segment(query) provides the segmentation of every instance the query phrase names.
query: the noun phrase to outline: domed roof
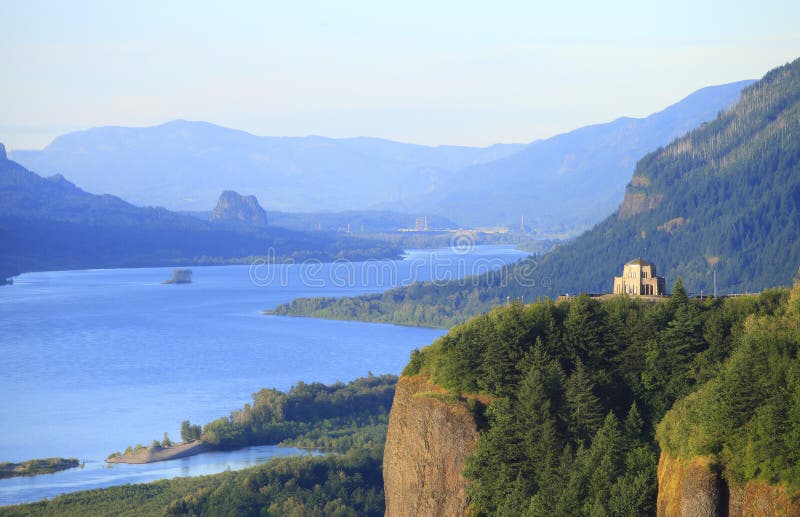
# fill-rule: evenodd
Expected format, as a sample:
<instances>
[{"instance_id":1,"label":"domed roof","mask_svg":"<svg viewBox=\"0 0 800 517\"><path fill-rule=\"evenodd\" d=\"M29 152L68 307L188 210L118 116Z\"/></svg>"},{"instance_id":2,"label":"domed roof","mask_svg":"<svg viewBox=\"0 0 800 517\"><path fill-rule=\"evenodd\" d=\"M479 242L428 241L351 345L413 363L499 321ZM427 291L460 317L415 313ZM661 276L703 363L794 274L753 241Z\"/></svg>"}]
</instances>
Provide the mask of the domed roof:
<instances>
[{"instance_id":1,"label":"domed roof","mask_svg":"<svg viewBox=\"0 0 800 517\"><path fill-rule=\"evenodd\" d=\"M637 258L625 264L626 266L631 265L646 266L650 266L651 264L644 260L640 258Z\"/></svg>"}]
</instances>

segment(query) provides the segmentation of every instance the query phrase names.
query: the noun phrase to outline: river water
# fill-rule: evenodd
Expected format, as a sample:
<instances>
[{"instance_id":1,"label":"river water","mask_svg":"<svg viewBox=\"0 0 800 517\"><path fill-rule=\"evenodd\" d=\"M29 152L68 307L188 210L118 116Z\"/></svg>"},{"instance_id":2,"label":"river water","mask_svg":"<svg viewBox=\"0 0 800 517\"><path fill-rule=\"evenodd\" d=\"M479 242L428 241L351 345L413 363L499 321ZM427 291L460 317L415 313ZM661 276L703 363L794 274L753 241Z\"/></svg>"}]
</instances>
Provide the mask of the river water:
<instances>
[{"instance_id":1,"label":"river water","mask_svg":"<svg viewBox=\"0 0 800 517\"><path fill-rule=\"evenodd\" d=\"M105 465L103 460L110 452L163 437L165 431L176 441L182 419L201 424L230 413L250 400L250 395L262 387L288 388L298 381L345 382L369 373L400 373L412 349L427 345L445 332L437 329L262 315L261 311L302 296L349 296L382 291L417 280L450 280L512 262L525 255L506 246L484 246L466 249L410 250L403 260L392 261L279 264L248 266L193 267L193 284L165 286L162 281L171 277L171 268L151 268L41 272L22 275L0 292L0 462L57 456L75 457L85 462L85 467L50 475L0 480L0 505L37 500L64 492L180 476L192 476L255 465L277 455L302 453L290 448L256 447L146 465Z\"/></svg>"}]
</instances>

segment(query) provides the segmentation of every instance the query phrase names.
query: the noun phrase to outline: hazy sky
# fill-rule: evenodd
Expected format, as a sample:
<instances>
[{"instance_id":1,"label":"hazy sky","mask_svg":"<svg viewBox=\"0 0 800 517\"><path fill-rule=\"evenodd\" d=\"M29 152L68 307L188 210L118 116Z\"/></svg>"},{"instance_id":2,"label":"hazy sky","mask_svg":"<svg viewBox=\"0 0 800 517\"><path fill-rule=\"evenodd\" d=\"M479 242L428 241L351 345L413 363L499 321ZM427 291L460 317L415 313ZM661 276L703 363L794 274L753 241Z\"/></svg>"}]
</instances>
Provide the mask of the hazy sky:
<instances>
[{"instance_id":1,"label":"hazy sky","mask_svg":"<svg viewBox=\"0 0 800 517\"><path fill-rule=\"evenodd\" d=\"M101 125L154 125L174 119L202 120L263 135L375 136L427 144L486 145L497 142L525 142L624 115L641 117L663 108L700 87L762 76L770 69L800 57L800 1L705 1L546 2L327 1L183 2L166 0L137 2L0 0L0 141L12 149L42 147L64 132Z\"/></svg>"}]
</instances>

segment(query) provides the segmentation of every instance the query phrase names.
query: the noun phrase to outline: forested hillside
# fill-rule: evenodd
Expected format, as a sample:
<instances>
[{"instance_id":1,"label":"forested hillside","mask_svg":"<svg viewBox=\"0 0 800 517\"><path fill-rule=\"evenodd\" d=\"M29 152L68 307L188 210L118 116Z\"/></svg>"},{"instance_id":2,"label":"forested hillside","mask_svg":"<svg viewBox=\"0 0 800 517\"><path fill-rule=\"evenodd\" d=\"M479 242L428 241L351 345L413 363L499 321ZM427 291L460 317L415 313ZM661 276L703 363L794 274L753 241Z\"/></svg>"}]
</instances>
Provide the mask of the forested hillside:
<instances>
[{"instance_id":1,"label":"forested hillside","mask_svg":"<svg viewBox=\"0 0 800 517\"><path fill-rule=\"evenodd\" d=\"M657 489L656 470L659 450L654 431L668 410L680 401L663 422L658 439L662 447L722 454L740 480L762 479L770 483L788 483L797 487L799 452L792 418L800 409L797 345L796 329L800 321L800 288L771 290L758 295L726 299L689 300L679 281L670 300L651 304L623 296L602 303L585 296L556 304L550 301L499 308L455 328L432 345L414 353L403 375L425 375L469 406L483 426L475 453L467 462L466 473L471 506L475 515L527 516L654 515ZM474 392L491 396L488 406L474 404ZM720 392L729 403L716 405Z\"/></svg>"},{"instance_id":2,"label":"forested hillside","mask_svg":"<svg viewBox=\"0 0 800 517\"><path fill-rule=\"evenodd\" d=\"M382 448L385 438L387 421L397 380L396 376L386 374L356 379L346 384L299 383L285 393L274 389L262 389L253 395L253 402L234 412L228 417L221 417L204 425L200 436L196 437L217 448L232 449L250 445L281 444L327 450L345 451L355 447Z\"/></svg>"},{"instance_id":3,"label":"forested hillside","mask_svg":"<svg viewBox=\"0 0 800 517\"><path fill-rule=\"evenodd\" d=\"M677 458L709 457L727 480L740 483L755 479L771 484L785 484L790 492L800 490L800 347L800 289L796 286L787 302L775 313L758 314L747 319L743 332L730 357L715 376L698 390L675 404L658 426L657 437L662 450Z\"/></svg>"},{"instance_id":4,"label":"forested hillside","mask_svg":"<svg viewBox=\"0 0 800 517\"><path fill-rule=\"evenodd\" d=\"M591 230L546 255L525 260L479 278L444 285L418 284L376 295L340 300L299 300L277 309L278 313L441 326L449 326L512 298L532 300L537 297L580 292L610 292L614 276L620 274L623 263L640 256L655 264L669 284L680 274L689 293L712 292L715 271L719 294L756 292L769 287L789 284L800 262L800 139L800 59L768 73L763 79L744 90L741 101L710 122L641 159L619 210Z\"/></svg>"}]
</instances>

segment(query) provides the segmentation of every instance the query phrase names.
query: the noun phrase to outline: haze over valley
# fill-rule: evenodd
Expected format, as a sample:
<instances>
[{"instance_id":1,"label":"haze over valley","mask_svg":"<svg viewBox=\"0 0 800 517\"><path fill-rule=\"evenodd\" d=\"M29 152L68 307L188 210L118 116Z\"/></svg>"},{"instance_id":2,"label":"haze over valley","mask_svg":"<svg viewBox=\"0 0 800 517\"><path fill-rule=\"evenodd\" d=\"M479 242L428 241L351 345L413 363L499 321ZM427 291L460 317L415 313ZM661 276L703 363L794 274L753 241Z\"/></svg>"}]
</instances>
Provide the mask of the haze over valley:
<instances>
[{"instance_id":1,"label":"haze over valley","mask_svg":"<svg viewBox=\"0 0 800 517\"><path fill-rule=\"evenodd\" d=\"M498 3L287 3L41 1L5 5L0 47L4 71L0 97L0 516L316 516L729 517L800 517L800 56L800 4L775 0L750 8L728 3Z\"/></svg>"},{"instance_id":2,"label":"haze over valley","mask_svg":"<svg viewBox=\"0 0 800 517\"><path fill-rule=\"evenodd\" d=\"M137 205L192 211L210 210L223 189L255 195L269 211L299 212L380 210L445 217L464 227L519 225L520 217L526 217L529 225L543 231L558 228L584 229L604 217L618 204L638 158L707 121L738 100L739 92L752 81L739 82L705 88L644 119L621 117L609 123L579 128L565 134L527 144L498 144L484 148L446 146L430 147L370 138L337 139L322 137L262 137L204 122L174 121L148 128L102 127L60 136L42 150L12 150L8 157L43 175L61 174L92 193L117 195ZM489 176L498 184L488 193L485 182Z\"/></svg>"}]
</instances>

